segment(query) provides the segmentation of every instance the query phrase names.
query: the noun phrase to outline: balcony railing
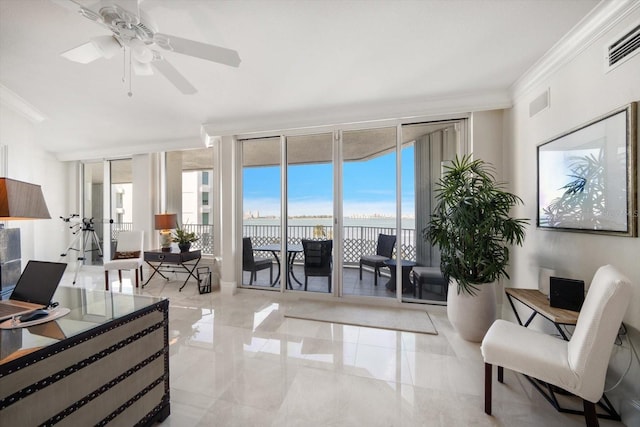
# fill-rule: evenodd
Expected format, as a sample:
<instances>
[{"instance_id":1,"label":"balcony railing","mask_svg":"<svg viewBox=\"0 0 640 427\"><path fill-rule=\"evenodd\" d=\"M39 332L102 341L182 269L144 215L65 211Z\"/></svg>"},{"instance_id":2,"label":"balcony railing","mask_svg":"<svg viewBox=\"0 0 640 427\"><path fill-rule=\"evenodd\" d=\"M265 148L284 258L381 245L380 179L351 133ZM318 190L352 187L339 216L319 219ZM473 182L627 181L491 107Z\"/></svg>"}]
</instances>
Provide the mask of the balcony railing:
<instances>
[{"instance_id":1,"label":"balcony railing","mask_svg":"<svg viewBox=\"0 0 640 427\"><path fill-rule=\"evenodd\" d=\"M363 226L344 226L343 231L344 236L343 257L343 264L358 264L361 256L365 254L375 254L378 234L395 234L395 228ZM280 243L280 225L243 225L243 237L252 237L252 245L257 246L276 243ZM333 235L333 230L331 226L288 226L288 244L300 244L302 239L331 239ZM416 256L415 240L416 236L414 229L401 229L402 246L400 250L402 259L415 260ZM394 256L398 258L398 246L396 246Z\"/></svg>"},{"instance_id":2,"label":"balcony railing","mask_svg":"<svg viewBox=\"0 0 640 427\"><path fill-rule=\"evenodd\" d=\"M375 253L376 249L378 234L395 234L395 228L363 226L345 226L343 230L344 237L343 246L344 255L343 264L358 264L362 255ZM252 238L252 246L280 243L280 225L243 225L243 236ZM288 226L288 244L300 244L302 239L332 239L334 229L330 226ZM200 249L203 254L213 255L213 226L205 224L185 224L184 227L187 231L195 233L200 239L192 244L192 249ZM416 236L415 229L401 229L401 256L398 256L398 245L396 245L394 257L416 261ZM112 223L112 239L116 241L118 232L132 229L132 223Z\"/></svg>"}]
</instances>

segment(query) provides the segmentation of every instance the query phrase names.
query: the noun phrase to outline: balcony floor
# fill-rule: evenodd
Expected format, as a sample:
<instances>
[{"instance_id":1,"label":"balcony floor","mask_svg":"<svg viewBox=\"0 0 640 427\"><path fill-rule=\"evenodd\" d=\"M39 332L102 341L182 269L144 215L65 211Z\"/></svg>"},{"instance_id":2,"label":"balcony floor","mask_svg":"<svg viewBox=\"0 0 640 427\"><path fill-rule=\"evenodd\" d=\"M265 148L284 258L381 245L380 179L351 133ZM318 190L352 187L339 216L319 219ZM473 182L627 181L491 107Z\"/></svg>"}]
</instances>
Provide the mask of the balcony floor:
<instances>
[{"instance_id":1,"label":"balcony floor","mask_svg":"<svg viewBox=\"0 0 640 427\"><path fill-rule=\"evenodd\" d=\"M348 266L343 269L343 295L355 296L378 297L395 298L395 291L388 290L385 286L389 280L389 272L382 271L382 276L378 278L378 285L374 287L374 275L372 269L364 268L362 280L359 279L359 271L358 267ZM243 272L243 287L248 288L260 288L279 289L279 283L272 287L269 282L269 275L268 270L258 271L257 278L251 286L249 286L250 272ZM429 301L437 301L441 302L446 300L446 296L440 286L435 286L423 285L423 289L422 300ZM324 293L328 292L327 282L327 278L323 277L309 277L307 289L308 292L319 292ZM294 265L293 275L303 284L300 285L294 281L292 287L292 291L300 291L304 292L304 274L302 265ZM403 294L404 299L418 300L418 296L414 296L412 292ZM275 264L273 274L275 278L279 272Z\"/></svg>"}]
</instances>

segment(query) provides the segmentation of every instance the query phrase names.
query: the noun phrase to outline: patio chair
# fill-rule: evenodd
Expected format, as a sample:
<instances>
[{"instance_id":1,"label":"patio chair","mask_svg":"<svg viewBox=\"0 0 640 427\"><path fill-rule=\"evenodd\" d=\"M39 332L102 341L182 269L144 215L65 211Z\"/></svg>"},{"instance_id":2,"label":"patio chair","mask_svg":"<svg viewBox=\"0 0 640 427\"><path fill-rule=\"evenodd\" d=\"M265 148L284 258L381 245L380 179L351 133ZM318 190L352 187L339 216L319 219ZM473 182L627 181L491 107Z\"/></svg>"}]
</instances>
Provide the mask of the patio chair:
<instances>
[{"instance_id":1,"label":"patio chair","mask_svg":"<svg viewBox=\"0 0 640 427\"><path fill-rule=\"evenodd\" d=\"M492 378L492 365L498 366L498 382L503 383L504 367L561 388L583 399L584 414L587 426L598 426L595 404L603 397L606 374L614 342L629 303L632 291L630 281L610 264L599 268L594 276L578 318L574 331L569 341L565 341L540 331L533 330L505 320L496 320L483 339L481 349L485 364L485 413L491 416ZM550 396L545 396L549 402L555 402Z\"/></svg>"},{"instance_id":2,"label":"patio chair","mask_svg":"<svg viewBox=\"0 0 640 427\"><path fill-rule=\"evenodd\" d=\"M249 271L251 274L249 284L251 286L255 277L257 281L257 272L268 268L270 273L270 279L269 283L273 284L273 264L271 258L254 257L251 239L252 238L246 237L243 240L243 258L242 267L243 271Z\"/></svg>"},{"instance_id":3,"label":"patio chair","mask_svg":"<svg viewBox=\"0 0 640 427\"><path fill-rule=\"evenodd\" d=\"M332 256L333 240L323 240L319 241L302 239L302 241L304 256L304 271L305 277L304 290L307 291L308 277L313 276L328 277L328 292L331 293Z\"/></svg>"},{"instance_id":4,"label":"patio chair","mask_svg":"<svg viewBox=\"0 0 640 427\"><path fill-rule=\"evenodd\" d=\"M135 280L136 288L139 288L139 280L143 280L143 272L142 268L144 256L143 248L144 242L144 235L143 231L122 231L118 233L115 253L112 260L108 261L104 261L105 283L105 290L109 291L109 270L117 270L120 283L122 283L122 270L135 270ZM138 276L138 269L139 271L140 279Z\"/></svg>"},{"instance_id":5,"label":"patio chair","mask_svg":"<svg viewBox=\"0 0 640 427\"><path fill-rule=\"evenodd\" d=\"M362 281L362 270L363 264L374 268L374 286L377 286L377 278L381 275L380 270L381 267L386 267L384 263L387 260L391 259L396 241L396 236L392 235L379 234L377 242L376 255L365 255L360 258L359 265L359 277Z\"/></svg>"},{"instance_id":6,"label":"patio chair","mask_svg":"<svg viewBox=\"0 0 640 427\"><path fill-rule=\"evenodd\" d=\"M441 296L445 296L448 288L448 283L445 279L441 271L440 267L435 267L417 266L412 269L412 280L414 285L413 292L413 296L415 297L417 291L419 299L422 299L423 287L426 284L432 286L439 286Z\"/></svg>"}]
</instances>

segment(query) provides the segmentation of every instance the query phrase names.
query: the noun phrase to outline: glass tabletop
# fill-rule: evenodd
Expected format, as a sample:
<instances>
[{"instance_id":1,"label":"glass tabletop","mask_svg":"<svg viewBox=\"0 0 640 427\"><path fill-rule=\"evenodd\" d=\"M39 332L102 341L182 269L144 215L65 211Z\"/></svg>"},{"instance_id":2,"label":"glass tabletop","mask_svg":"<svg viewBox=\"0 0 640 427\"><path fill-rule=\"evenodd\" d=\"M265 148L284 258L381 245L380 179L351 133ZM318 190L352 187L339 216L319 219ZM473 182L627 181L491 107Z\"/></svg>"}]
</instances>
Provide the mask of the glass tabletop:
<instances>
[{"instance_id":1,"label":"glass tabletop","mask_svg":"<svg viewBox=\"0 0 640 427\"><path fill-rule=\"evenodd\" d=\"M71 309L67 315L41 324L28 327L12 329L0 329L0 364L4 363L22 355L81 333L110 321L130 314L163 300L163 298L153 297L145 295L135 295L109 292L72 287L60 286L54 295L53 301L59 303L58 307Z\"/></svg>"}]
</instances>

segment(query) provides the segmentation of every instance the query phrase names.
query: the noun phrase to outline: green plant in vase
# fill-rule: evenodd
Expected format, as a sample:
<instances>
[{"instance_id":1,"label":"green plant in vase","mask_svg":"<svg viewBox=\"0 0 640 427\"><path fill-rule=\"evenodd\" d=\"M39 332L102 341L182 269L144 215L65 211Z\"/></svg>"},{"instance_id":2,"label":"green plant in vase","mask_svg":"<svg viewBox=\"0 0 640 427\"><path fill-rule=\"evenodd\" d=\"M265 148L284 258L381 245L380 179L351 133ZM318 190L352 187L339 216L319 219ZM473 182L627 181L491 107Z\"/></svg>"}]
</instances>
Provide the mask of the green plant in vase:
<instances>
[{"instance_id":1,"label":"green plant in vase","mask_svg":"<svg viewBox=\"0 0 640 427\"><path fill-rule=\"evenodd\" d=\"M461 158L456 157L450 165L445 165L443 174L436 188L436 203L429 226L423 230L424 239L441 250L441 270L447 281L451 280L447 298L449 319L461 336L469 341L479 341L495 318L495 283L502 277L509 277L506 269L509 263L509 246L522 245L525 235L525 229L528 219L513 218L510 214L511 209L523 201L517 196L503 189L503 184L495 181L493 166L468 155ZM483 307L480 301L486 299L487 306ZM464 306L458 305L458 301L465 301Z\"/></svg>"},{"instance_id":2,"label":"green plant in vase","mask_svg":"<svg viewBox=\"0 0 640 427\"><path fill-rule=\"evenodd\" d=\"M189 251L191 244L199 239L194 232L189 232L182 226L179 224L172 234L172 242L177 243L179 247L181 252Z\"/></svg>"}]
</instances>

